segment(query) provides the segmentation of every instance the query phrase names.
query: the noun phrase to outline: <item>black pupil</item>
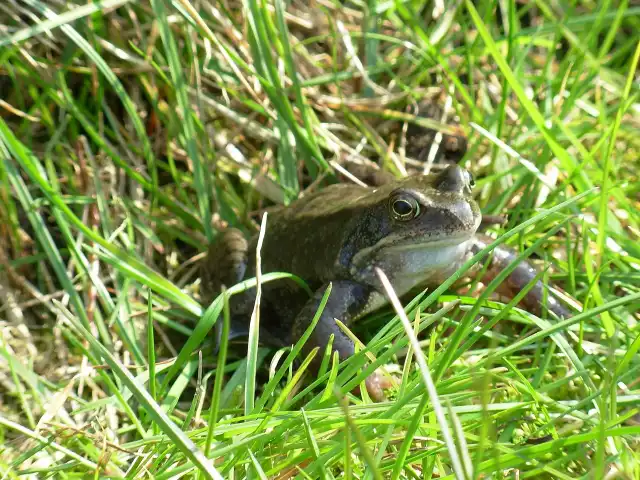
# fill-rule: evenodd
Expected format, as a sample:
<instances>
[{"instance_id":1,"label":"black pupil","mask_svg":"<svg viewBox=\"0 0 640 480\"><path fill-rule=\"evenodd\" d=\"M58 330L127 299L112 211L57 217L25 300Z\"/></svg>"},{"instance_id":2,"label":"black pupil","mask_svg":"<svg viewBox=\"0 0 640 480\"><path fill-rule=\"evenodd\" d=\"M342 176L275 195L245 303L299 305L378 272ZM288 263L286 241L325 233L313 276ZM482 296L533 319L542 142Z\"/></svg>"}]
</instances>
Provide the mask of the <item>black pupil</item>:
<instances>
[{"instance_id":1,"label":"black pupil","mask_svg":"<svg viewBox=\"0 0 640 480\"><path fill-rule=\"evenodd\" d=\"M406 216L412 213L413 209L411 205L408 201L404 200L396 200L393 205L394 212L398 215L401 216Z\"/></svg>"}]
</instances>

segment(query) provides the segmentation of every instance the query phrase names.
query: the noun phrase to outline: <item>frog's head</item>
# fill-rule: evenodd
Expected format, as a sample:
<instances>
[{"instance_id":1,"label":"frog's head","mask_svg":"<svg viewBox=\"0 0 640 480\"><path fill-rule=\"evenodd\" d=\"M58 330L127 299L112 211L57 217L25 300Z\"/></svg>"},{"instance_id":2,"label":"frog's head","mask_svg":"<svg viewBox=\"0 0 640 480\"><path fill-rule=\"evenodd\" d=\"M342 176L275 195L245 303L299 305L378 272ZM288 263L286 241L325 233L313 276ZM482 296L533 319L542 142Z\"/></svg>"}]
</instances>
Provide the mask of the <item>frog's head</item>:
<instances>
[{"instance_id":1,"label":"frog's head","mask_svg":"<svg viewBox=\"0 0 640 480\"><path fill-rule=\"evenodd\" d=\"M471 241L481 221L480 209L472 197L473 179L469 172L457 166L450 166L438 173L411 177L376 192L376 201L368 207L355 227L348 236L347 246L352 252L348 262L351 275L356 279L371 284L378 284L373 269L378 266L388 275L398 293L402 294L417 285L431 280L436 282L454 271L465 260Z\"/></svg>"}]
</instances>

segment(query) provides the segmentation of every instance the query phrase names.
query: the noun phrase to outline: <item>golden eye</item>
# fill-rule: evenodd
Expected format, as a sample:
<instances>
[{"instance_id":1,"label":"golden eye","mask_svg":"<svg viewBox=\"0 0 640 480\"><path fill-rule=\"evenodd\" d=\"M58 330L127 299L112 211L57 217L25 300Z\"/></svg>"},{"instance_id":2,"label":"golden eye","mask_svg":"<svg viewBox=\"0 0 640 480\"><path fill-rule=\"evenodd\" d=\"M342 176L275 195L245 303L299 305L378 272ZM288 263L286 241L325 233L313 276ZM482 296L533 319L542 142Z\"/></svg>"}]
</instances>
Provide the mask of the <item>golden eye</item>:
<instances>
[{"instance_id":1,"label":"golden eye","mask_svg":"<svg viewBox=\"0 0 640 480\"><path fill-rule=\"evenodd\" d=\"M405 221L415 218L419 213L419 206L415 199L406 195L402 195L392 198L390 203L391 213L395 219Z\"/></svg>"}]
</instances>

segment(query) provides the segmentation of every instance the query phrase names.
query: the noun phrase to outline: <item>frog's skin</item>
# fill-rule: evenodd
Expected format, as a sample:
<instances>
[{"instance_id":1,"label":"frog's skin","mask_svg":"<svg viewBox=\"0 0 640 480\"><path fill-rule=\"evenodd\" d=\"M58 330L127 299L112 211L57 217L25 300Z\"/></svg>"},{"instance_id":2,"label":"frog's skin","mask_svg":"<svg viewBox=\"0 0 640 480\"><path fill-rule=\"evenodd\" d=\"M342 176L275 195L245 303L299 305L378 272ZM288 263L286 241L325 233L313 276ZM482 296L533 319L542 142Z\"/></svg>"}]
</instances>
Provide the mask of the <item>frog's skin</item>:
<instances>
[{"instance_id":1,"label":"frog's skin","mask_svg":"<svg viewBox=\"0 0 640 480\"><path fill-rule=\"evenodd\" d=\"M280 280L263 284L260 338L265 343L283 347L295 343L309 325L330 282L332 291L321 317L305 347L305 352L320 346L314 365L319 366L330 337L334 335L332 347L342 360L354 354L354 345L333 320L338 318L347 325L388 302L373 268L378 267L385 272L400 297L415 287L437 286L459 268L474 252L486 245L486 239L476 236L482 217L478 206L472 197L473 179L467 171L455 165L434 174L411 177L372 188L349 184L336 184L308 195L269 215L261 255L262 272L289 272L302 278L316 293L311 297L291 280ZM238 229L228 229L210 247L202 271L203 301L208 302L220 293L223 285L230 286L255 275L256 236L247 242ZM255 289L232 298L231 309L234 322L248 324L255 297ZM535 276L535 271L525 264L516 269L505 283L515 292ZM382 396L375 377L367 382L368 392L377 399ZM497 268L504 268L513 253L495 254ZM537 285L528 303L540 305L543 285Z\"/></svg>"}]
</instances>

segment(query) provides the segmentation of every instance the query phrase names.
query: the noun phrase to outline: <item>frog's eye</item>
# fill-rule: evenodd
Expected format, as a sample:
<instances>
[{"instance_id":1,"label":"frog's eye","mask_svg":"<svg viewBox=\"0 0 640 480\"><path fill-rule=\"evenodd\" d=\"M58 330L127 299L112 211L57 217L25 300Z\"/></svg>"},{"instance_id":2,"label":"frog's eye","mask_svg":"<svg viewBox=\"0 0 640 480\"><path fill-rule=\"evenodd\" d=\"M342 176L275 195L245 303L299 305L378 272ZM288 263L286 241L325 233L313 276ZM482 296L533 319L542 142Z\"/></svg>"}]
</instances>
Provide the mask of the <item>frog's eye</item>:
<instances>
[{"instance_id":1,"label":"frog's eye","mask_svg":"<svg viewBox=\"0 0 640 480\"><path fill-rule=\"evenodd\" d=\"M413 197L406 195L398 195L391 198L390 205L390 209L393 216L396 220L406 221L415 218L419 213L419 204Z\"/></svg>"}]
</instances>

